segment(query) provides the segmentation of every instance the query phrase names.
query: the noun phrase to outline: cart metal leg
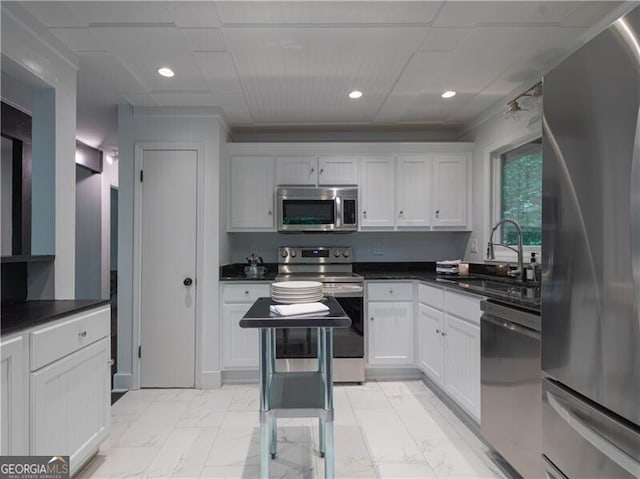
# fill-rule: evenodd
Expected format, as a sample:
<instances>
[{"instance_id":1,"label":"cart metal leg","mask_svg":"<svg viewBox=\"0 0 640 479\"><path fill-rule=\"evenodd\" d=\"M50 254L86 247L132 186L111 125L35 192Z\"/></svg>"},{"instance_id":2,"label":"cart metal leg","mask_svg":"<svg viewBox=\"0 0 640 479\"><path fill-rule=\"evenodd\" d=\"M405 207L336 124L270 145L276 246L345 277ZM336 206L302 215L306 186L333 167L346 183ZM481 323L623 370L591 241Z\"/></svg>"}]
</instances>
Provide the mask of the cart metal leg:
<instances>
[{"instance_id":1,"label":"cart metal leg","mask_svg":"<svg viewBox=\"0 0 640 479\"><path fill-rule=\"evenodd\" d=\"M270 347L270 367L269 384L271 384L271 377L276 371L276 330L272 328L267 330L269 335ZM275 416L271 416L271 428L270 451L271 458L275 459L277 452L277 420Z\"/></svg>"},{"instance_id":2,"label":"cart metal leg","mask_svg":"<svg viewBox=\"0 0 640 479\"><path fill-rule=\"evenodd\" d=\"M324 447L325 469L325 479L334 479L335 475L335 455L334 432L333 388L332 366L333 348L333 330L330 328L321 328L318 332L323 338L323 350L322 359L324 363L325 393L324 401L325 417L323 421L324 437L323 436Z\"/></svg>"},{"instance_id":3,"label":"cart metal leg","mask_svg":"<svg viewBox=\"0 0 640 479\"><path fill-rule=\"evenodd\" d=\"M270 385L271 367L272 345L270 329L261 327L260 332L260 437L260 479L270 479L271 460L270 447L271 449L272 421L269 400L270 395L269 390Z\"/></svg>"}]
</instances>

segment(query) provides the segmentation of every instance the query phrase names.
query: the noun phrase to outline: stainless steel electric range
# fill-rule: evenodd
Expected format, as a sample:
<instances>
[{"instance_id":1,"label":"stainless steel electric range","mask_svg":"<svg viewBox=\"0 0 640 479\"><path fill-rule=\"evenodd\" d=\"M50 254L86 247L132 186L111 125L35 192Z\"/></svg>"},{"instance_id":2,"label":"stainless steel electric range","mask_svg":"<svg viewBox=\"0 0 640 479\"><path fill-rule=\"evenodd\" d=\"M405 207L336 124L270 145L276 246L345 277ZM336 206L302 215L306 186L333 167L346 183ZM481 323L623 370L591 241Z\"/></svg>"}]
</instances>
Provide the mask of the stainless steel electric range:
<instances>
[{"instance_id":1,"label":"stainless steel electric range","mask_svg":"<svg viewBox=\"0 0 640 479\"><path fill-rule=\"evenodd\" d=\"M353 250L349 247L281 247L278 251L278 274L274 280L279 281L305 280L322 282L323 286L323 294L335 297L352 321L351 328L342 328L334 330L334 382L364 382L364 365L363 277L353 273L352 262ZM315 329L279 329L276 333L276 347L277 369L287 371L296 371L315 370L317 366L317 338Z\"/></svg>"}]
</instances>

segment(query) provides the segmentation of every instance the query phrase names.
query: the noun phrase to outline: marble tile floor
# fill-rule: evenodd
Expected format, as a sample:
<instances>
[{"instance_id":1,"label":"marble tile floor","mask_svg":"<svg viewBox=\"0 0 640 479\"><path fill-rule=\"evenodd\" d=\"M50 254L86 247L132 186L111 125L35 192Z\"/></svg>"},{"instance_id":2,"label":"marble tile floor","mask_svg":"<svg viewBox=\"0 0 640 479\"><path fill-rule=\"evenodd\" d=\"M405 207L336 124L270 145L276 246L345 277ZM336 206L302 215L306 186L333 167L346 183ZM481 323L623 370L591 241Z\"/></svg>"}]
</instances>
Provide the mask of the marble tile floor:
<instances>
[{"instance_id":1,"label":"marble tile floor","mask_svg":"<svg viewBox=\"0 0 640 479\"><path fill-rule=\"evenodd\" d=\"M162 478L166 477L228 479L253 479L259 477L258 385L237 385L215 390L132 390L112 406L112 432L97 455L76 477L81 478ZM335 386L336 476L341 479L362 478L378 479L413 478L505 478L503 474L487 456L488 449L421 381L373 382L360 385ZM324 477L324 462L318 455L318 427L316 419L280 419L278 423L278 455L272 466L272 477L279 479L320 479Z\"/></svg>"}]
</instances>

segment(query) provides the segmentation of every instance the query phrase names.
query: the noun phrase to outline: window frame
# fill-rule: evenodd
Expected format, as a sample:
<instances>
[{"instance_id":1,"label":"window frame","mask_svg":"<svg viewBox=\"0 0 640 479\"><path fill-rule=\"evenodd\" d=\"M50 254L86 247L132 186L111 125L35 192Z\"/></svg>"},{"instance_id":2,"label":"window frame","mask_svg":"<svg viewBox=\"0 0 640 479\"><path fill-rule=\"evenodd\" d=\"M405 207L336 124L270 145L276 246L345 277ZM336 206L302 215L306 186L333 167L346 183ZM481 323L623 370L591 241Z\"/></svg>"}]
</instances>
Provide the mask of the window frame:
<instances>
[{"instance_id":1,"label":"window frame","mask_svg":"<svg viewBox=\"0 0 640 479\"><path fill-rule=\"evenodd\" d=\"M501 217L502 201L502 155L508 152L521 147L536 140L541 139L543 135L537 132L494 150L490 153L491 163L491 187L490 192L491 196L490 201L491 205L490 218L491 223L488 227L488 232L490 233L494 225L503 218ZM514 251L498 245L495 249L495 261L513 263L517 262L517 255ZM536 253L537 262L540 263L542 258L542 250L541 246L529 246L523 245L523 261L526 263L530 262L530 257L532 252ZM494 234L493 238L495 242L499 242L502 235L502 225Z\"/></svg>"}]
</instances>

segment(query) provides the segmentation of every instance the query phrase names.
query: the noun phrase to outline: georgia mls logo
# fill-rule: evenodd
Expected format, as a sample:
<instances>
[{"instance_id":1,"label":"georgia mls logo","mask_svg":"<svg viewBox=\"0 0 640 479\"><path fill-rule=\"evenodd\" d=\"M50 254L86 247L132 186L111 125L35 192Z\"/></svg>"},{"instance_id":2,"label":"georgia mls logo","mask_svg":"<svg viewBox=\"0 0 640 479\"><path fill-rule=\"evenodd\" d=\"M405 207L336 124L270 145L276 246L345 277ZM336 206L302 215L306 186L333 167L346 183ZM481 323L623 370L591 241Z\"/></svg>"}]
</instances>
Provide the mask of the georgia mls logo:
<instances>
[{"instance_id":1,"label":"georgia mls logo","mask_svg":"<svg viewBox=\"0 0 640 479\"><path fill-rule=\"evenodd\" d=\"M69 456L0 456L0 479L69 479Z\"/></svg>"}]
</instances>

